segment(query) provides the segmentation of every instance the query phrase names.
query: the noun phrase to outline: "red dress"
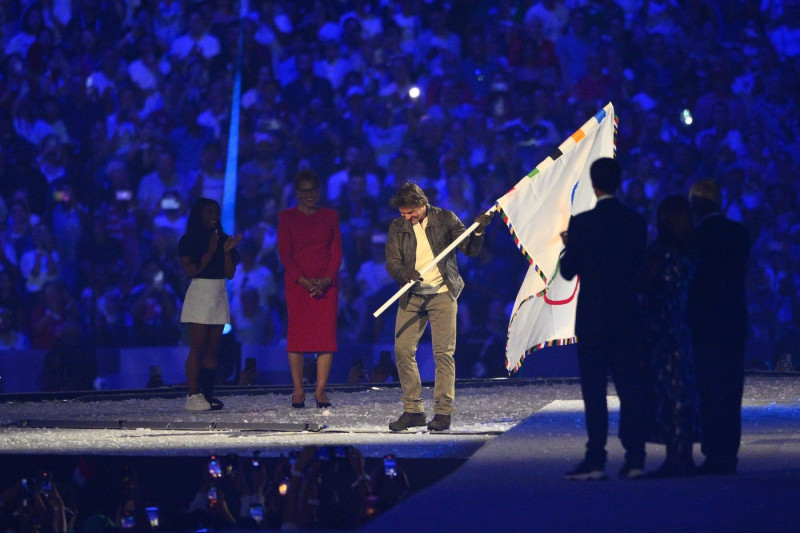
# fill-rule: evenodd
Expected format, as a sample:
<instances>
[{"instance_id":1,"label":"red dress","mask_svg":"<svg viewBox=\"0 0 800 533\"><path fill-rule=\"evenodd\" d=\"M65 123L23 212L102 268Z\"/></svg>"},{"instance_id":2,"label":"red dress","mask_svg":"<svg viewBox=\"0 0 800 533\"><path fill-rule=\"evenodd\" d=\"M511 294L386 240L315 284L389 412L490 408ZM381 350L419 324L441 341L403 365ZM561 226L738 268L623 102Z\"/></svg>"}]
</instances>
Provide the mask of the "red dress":
<instances>
[{"instance_id":1,"label":"red dress","mask_svg":"<svg viewBox=\"0 0 800 533\"><path fill-rule=\"evenodd\" d=\"M280 259L285 269L285 291L288 317L287 352L337 352L338 273L342 260L341 237L338 214L335 209L320 207L315 214L305 214L296 207L279 211L278 248ZM321 297L311 297L308 291L297 282L302 277L311 278L329 277L333 281Z\"/></svg>"}]
</instances>

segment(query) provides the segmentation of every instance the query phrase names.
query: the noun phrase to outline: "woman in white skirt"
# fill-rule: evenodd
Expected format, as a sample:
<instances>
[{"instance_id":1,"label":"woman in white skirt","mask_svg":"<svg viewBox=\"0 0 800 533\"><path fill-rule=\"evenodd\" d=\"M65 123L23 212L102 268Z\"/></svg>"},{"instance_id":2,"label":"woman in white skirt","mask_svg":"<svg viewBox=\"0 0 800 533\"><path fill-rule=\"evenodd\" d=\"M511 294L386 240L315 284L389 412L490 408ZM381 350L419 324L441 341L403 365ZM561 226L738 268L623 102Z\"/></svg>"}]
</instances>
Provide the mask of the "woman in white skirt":
<instances>
[{"instance_id":1,"label":"woman in white skirt","mask_svg":"<svg viewBox=\"0 0 800 533\"><path fill-rule=\"evenodd\" d=\"M229 304L226 291L225 279L233 279L240 255L236 249L242 235L232 237L223 233L220 221L221 208L216 201L201 197L192 205L187 221L187 231L179 240L179 256L184 273L191 281L185 297L180 323L186 323L190 340L190 349L185 365L188 389L186 408L195 411L221 409L224 404L212 396L216 377L217 355L224 325L230 321Z\"/></svg>"}]
</instances>

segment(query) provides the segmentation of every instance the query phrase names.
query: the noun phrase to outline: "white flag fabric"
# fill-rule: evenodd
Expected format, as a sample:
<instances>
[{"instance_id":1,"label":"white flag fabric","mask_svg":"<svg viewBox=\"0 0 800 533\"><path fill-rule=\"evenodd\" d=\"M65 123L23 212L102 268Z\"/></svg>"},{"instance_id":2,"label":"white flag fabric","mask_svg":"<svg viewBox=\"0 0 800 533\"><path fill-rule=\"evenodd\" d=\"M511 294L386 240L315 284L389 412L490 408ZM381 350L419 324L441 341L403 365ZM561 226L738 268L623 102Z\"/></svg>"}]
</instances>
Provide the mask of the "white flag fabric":
<instances>
[{"instance_id":1,"label":"white flag fabric","mask_svg":"<svg viewBox=\"0 0 800 533\"><path fill-rule=\"evenodd\" d=\"M568 138L547 158L496 202L518 248L531 264L515 301L509 325L506 352L506 369L510 372L517 372L526 356L533 351L549 346L575 343L575 313L579 289L578 276L568 281L558 274L559 258L564 245L559 234L567 229L570 216L593 208L596 202L589 175L590 165L600 157L615 157L615 137L617 121L612 103L608 104Z\"/></svg>"}]
</instances>

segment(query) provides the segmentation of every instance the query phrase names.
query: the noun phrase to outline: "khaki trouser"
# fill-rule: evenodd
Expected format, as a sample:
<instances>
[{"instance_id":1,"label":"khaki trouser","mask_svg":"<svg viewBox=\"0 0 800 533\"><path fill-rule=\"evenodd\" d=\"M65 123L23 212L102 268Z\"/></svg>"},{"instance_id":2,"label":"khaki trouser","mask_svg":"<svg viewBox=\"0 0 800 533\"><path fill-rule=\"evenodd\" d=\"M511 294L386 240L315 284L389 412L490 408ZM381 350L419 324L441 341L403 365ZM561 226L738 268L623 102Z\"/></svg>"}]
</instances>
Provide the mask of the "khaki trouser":
<instances>
[{"instance_id":1,"label":"khaki trouser","mask_svg":"<svg viewBox=\"0 0 800 533\"><path fill-rule=\"evenodd\" d=\"M405 309L398 308L395 330L395 358L403 393L402 398L405 412L416 413L424 412L423 401L420 396L421 392L421 381L416 360L416 352L419 340L430 320L433 353L435 363L434 414L450 415L453 410L455 371L454 355L456 344L457 304L448 292L431 295L420 295L412 294Z\"/></svg>"}]
</instances>

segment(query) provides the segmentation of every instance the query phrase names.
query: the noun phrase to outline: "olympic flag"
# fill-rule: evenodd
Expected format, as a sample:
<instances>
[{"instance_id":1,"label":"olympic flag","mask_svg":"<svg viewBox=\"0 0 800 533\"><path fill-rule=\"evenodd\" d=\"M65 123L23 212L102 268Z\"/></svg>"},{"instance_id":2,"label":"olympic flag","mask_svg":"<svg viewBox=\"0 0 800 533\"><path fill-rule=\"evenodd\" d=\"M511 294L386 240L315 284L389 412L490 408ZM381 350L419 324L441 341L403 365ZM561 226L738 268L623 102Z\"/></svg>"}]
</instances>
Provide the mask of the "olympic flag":
<instances>
[{"instance_id":1,"label":"olympic flag","mask_svg":"<svg viewBox=\"0 0 800 533\"><path fill-rule=\"evenodd\" d=\"M608 104L568 138L548 157L495 203L517 246L530 265L515 301L509 325L506 352L506 370L516 373L528 353L549 346L575 343L575 312L579 289L578 276L569 281L559 275L559 260L563 245L560 234L567 229L570 216L593 208L596 202L589 175L590 164L602 157L614 157L617 121L612 103Z\"/></svg>"}]
</instances>

